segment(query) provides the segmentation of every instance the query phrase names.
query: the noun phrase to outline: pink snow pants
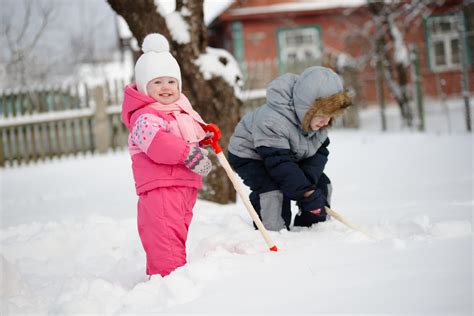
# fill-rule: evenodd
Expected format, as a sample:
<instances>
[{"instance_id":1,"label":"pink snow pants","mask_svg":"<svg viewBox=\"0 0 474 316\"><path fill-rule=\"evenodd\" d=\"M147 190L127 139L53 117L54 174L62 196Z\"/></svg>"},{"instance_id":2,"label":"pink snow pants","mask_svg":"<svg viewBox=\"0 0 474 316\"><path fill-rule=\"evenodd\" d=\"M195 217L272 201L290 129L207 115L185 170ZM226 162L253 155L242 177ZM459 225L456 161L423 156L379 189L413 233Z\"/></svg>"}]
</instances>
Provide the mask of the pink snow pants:
<instances>
[{"instance_id":1,"label":"pink snow pants","mask_svg":"<svg viewBox=\"0 0 474 316\"><path fill-rule=\"evenodd\" d=\"M137 218L139 235L144 249L146 253L146 271L147 275L159 274L165 276L186 263L186 243L189 226L193 215L192 210L197 198L197 189L190 187L160 187L144 193L139 196Z\"/></svg>"}]
</instances>

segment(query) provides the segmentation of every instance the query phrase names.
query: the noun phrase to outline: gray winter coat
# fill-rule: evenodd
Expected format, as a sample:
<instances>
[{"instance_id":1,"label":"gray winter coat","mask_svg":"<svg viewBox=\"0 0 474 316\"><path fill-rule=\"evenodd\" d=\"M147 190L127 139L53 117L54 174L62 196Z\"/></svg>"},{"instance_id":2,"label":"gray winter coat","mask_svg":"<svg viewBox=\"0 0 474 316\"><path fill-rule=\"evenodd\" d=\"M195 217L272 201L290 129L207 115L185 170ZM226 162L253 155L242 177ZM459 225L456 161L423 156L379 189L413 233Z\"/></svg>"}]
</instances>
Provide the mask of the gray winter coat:
<instances>
[{"instance_id":1,"label":"gray winter coat","mask_svg":"<svg viewBox=\"0 0 474 316\"><path fill-rule=\"evenodd\" d=\"M329 69L322 67L311 67L304 71L301 75L289 74L282 75L271 82L267 89L267 103L261 106L254 111L245 115L236 127L228 148L229 152L241 158L261 159L255 148L262 146L274 148L289 149L294 153L297 161L313 156L327 138L327 129L321 129L314 132L306 133L301 126L304 116L315 100L336 94L343 90L342 83L337 75Z\"/></svg>"}]
</instances>

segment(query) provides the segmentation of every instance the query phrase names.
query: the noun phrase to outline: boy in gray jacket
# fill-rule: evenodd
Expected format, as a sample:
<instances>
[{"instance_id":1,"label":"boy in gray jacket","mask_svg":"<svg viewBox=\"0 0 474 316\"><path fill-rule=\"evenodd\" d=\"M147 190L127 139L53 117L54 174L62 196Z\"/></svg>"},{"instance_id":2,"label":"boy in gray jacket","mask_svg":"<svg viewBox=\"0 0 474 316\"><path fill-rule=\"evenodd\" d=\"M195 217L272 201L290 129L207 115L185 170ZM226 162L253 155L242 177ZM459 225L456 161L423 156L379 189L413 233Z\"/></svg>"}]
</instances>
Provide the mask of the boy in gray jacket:
<instances>
[{"instance_id":1,"label":"boy in gray jacket","mask_svg":"<svg viewBox=\"0 0 474 316\"><path fill-rule=\"evenodd\" d=\"M291 200L296 200L300 211L295 218L294 225L308 227L315 223L326 220L325 206L329 206L330 190L330 179L323 173L327 161L329 140L326 127L330 125L334 117L339 115L352 104L350 96L344 91L342 83L338 75L328 68L315 66L307 69L301 75L289 74L282 75L271 82L267 89L267 103L245 115L236 127L228 148L229 163L251 189L250 200L260 217L265 227L269 230L278 231L284 228L289 229L291 218Z\"/></svg>"}]
</instances>

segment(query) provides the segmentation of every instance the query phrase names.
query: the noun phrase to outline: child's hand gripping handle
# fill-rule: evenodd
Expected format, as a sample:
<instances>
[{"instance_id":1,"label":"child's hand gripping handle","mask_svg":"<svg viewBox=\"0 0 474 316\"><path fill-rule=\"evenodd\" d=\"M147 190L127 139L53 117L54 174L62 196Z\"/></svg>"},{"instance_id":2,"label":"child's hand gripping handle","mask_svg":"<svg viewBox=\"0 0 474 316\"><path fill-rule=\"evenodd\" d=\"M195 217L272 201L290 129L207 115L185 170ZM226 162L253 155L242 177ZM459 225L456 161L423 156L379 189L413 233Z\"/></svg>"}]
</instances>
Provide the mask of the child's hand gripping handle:
<instances>
[{"instance_id":1,"label":"child's hand gripping handle","mask_svg":"<svg viewBox=\"0 0 474 316\"><path fill-rule=\"evenodd\" d=\"M217 125L212 123L203 127L204 130L213 134L212 137L206 138L199 143L202 145L211 145L222 167L223 167L237 192L241 198L249 213L270 249L270 251L277 251L277 246L274 244L249 200L248 196L244 193L245 191L237 177L232 169L225 156L222 152L222 148L219 146L218 141L221 136L221 132Z\"/></svg>"},{"instance_id":2,"label":"child's hand gripping handle","mask_svg":"<svg viewBox=\"0 0 474 316\"><path fill-rule=\"evenodd\" d=\"M209 123L211 124L206 125L203 127L204 131L212 133L212 137L202 140L201 143L203 145L211 145L213 149L216 154L222 152L222 149L218 143L218 139L219 140L221 136L221 132L217 125L213 123Z\"/></svg>"}]
</instances>

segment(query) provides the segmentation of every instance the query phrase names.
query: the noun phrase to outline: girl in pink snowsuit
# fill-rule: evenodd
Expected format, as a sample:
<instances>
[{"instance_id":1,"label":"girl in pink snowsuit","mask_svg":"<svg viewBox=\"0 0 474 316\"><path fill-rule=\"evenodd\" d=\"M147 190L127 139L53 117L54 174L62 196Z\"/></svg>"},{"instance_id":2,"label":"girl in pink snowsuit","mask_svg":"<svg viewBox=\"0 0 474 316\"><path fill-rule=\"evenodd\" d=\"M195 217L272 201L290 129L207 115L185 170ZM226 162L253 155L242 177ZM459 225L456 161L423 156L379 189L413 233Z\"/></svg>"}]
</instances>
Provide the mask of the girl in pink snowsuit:
<instances>
[{"instance_id":1,"label":"girl in pink snowsuit","mask_svg":"<svg viewBox=\"0 0 474 316\"><path fill-rule=\"evenodd\" d=\"M193 109L185 95L181 93L181 77L179 65L169 51L169 44L162 35L156 33L147 35L142 46L143 53L135 64L135 75L136 85L125 86L122 114L122 120L130 131L128 145L131 156L136 192L139 197L137 218L139 235L146 254L146 274L151 275L158 274L165 276L186 263L186 242L189 226L193 215L192 210L197 198L197 191L202 185L202 177L209 173L212 166L205 150L199 147L199 142L205 138L206 134L202 128L205 124L201 117Z\"/></svg>"}]
</instances>

